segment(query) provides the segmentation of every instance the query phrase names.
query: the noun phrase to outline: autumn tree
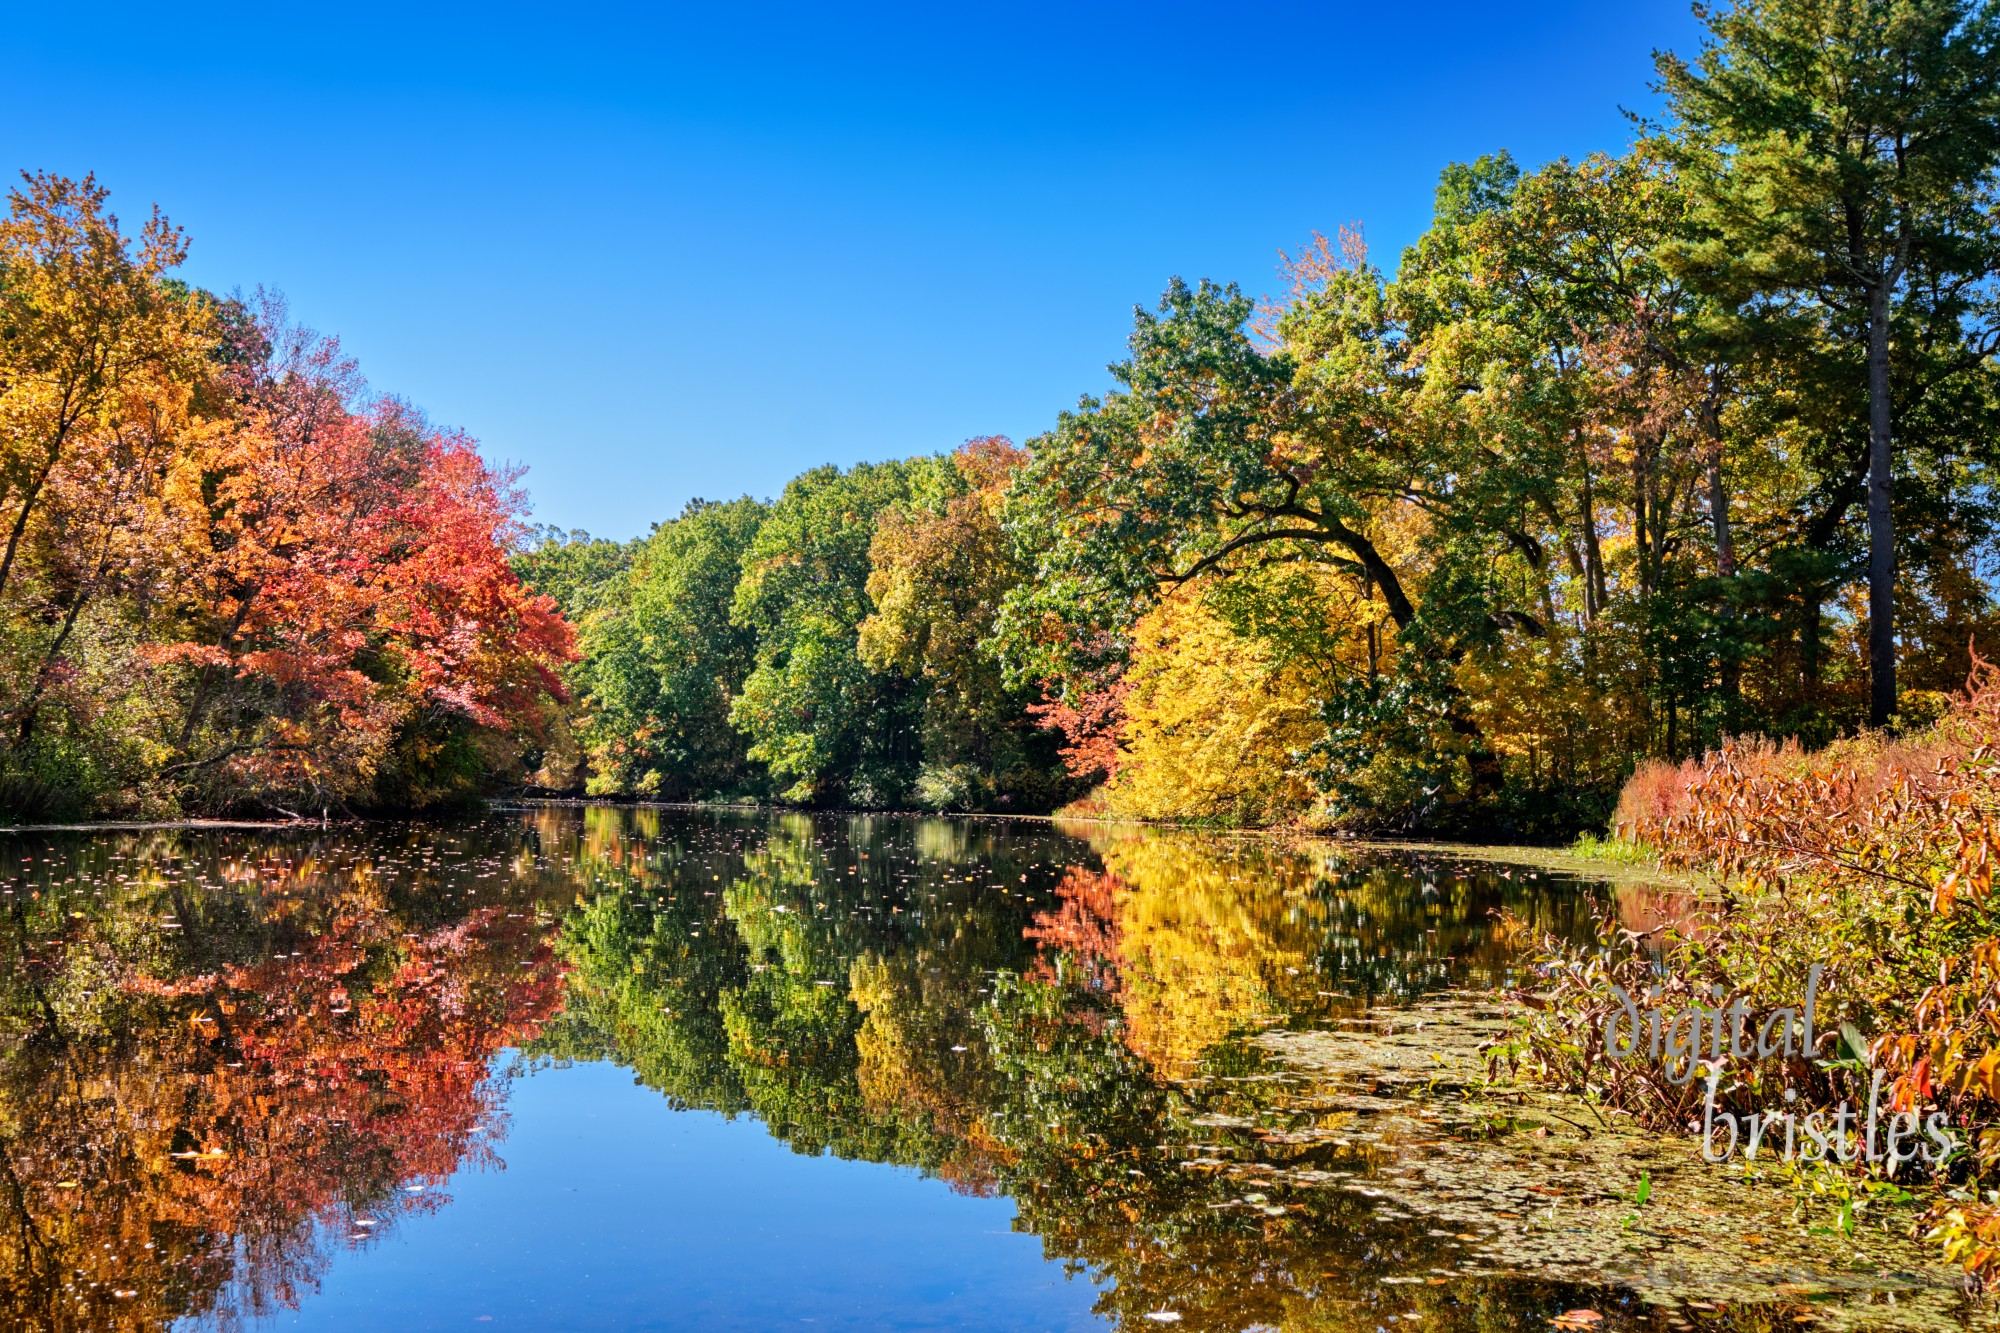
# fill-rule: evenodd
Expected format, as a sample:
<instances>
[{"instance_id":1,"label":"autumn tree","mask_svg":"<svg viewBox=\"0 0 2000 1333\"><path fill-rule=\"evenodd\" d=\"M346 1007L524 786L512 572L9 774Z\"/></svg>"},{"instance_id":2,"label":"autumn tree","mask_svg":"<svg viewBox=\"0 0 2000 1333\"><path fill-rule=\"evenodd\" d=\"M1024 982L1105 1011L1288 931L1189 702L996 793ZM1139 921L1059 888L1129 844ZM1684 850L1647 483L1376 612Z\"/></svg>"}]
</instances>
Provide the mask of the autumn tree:
<instances>
[{"instance_id":1,"label":"autumn tree","mask_svg":"<svg viewBox=\"0 0 2000 1333\"><path fill-rule=\"evenodd\" d=\"M129 669L129 623L104 604L114 594L144 597L171 575L171 526L159 512L163 486L200 432L198 401L208 374L210 303L167 277L186 255L186 239L156 211L130 239L107 208L108 192L95 182L39 173L9 193L7 218L0 222L0 585L0 647L8 664L0 690L0 778L9 804L32 806L82 797L129 776L142 759L111 738L134 719L116 718L108 680ZM62 708L68 738L46 735L45 714L52 703Z\"/></svg>"},{"instance_id":2,"label":"autumn tree","mask_svg":"<svg viewBox=\"0 0 2000 1333\"><path fill-rule=\"evenodd\" d=\"M170 597L179 631L149 654L176 691L179 715L167 740L175 757L159 771L215 802L253 798L321 804L368 800L378 782L405 800L450 795L487 765L467 753L468 728L499 734L534 723L539 698L561 688L555 672L573 651L573 633L549 598L526 591L506 561L518 531L521 496L481 461L471 440L433 427L398 400L365 400L358 370L333 341L284 323L282 306L266 306L257 326L265 356L237 372L238 417L206 457L203 487L185 496L188 574Z\"/></svg>"},{"instance_id":3,"label":"autumn tree","mask_svg":"<svg viewBox=\"0 0 2000 1333\"><path fill-rule=\"evenodd\" d=\"M1067 787L1051 739L1032 716L1036 692L1008 684L994 637L1002 601L1027 575L1001 523L1008 484L1029 455L1002 436L971 439L953 454L939 494L883 511L871 547L867 591L876 609L860 627L859 652L865 665L916 681L923 691L920 726L923 761L914 792L919 804L932 808L1047 807L1058 802Z\"/></svg>"},{"instance_id":4,"label":"autumn tree","mask_svg":"<svg viewBox=\"0 0 2000 1333\"><path fill-rule=\"evenodd\" d=\"M1102 401L1087 400L1038 441L1011 494L1008 522L1036 574L1007 599L1002 624L1018 674L1073 680L1128 652L1128 627L1172 588L1233 580L1273 566L1304 565L1339 571L1361 594L1355 642L1374 636L1376 667L1396 664L1400 678L1377 669L1331 703L1364 749L1379 748L1382 729L1404 728L1412 707L1445 720L1446 764L1470 765L1470 786L1491 790L1499 778L1451 674L1452 663L1508 630L1539 635L1545 628L1508 585L1484 578L1489 551L1517 546L1539 471L1492 458L1468 433L1444 428L1420 409L1421 369L1395 323L1381 276L1353 246L1345 254L1322 248L1301 269L1301 291L1279 321L1279 346L1261 350L1248 327L1253 305L1231 288L1172 284L1157 313L1138 313L1128 361L1113 368L1123 387ZM1384 629L1405 649L1392 657L1382 649Z\"/></svg>"}]
</instances>

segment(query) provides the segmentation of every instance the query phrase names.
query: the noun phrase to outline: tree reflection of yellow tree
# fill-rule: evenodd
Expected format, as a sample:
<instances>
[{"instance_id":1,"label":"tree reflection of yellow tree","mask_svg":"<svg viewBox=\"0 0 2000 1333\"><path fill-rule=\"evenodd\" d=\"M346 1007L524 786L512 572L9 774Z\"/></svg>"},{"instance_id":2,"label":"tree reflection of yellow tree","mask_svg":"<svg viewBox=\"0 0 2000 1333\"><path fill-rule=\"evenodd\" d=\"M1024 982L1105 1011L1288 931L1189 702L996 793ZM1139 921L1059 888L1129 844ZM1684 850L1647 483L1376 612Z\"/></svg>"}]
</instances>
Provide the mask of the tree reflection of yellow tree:
<instances>
[{"instance_id":1,"label":"tree reflection of yellow tree","mask_svg":"<svg viewBox=\"0 0 2000 1333\"><path fill-rule=\"evenodd\" d=\"M1060 953L1100 991L1115 998L1125 1044L1164 1077L1183 1078L1209 1049L1229 1036L1277 1021L1350 1016L1384 1000L1395 1002L1453 983L1500 984L1514 952L1492 929L1494 912L1503 906L1561 936L1586 927L1594 895L1550 886L1503 869L1432 866L1421 860L1383 858L1328 844L1286 846L1259 839L1098 825L1087 832L1104 870L1074 867L1058 887L1059 905L1039 915L1027 934L1041 946L1041 976Z\"/></svg>"}]
</instances>

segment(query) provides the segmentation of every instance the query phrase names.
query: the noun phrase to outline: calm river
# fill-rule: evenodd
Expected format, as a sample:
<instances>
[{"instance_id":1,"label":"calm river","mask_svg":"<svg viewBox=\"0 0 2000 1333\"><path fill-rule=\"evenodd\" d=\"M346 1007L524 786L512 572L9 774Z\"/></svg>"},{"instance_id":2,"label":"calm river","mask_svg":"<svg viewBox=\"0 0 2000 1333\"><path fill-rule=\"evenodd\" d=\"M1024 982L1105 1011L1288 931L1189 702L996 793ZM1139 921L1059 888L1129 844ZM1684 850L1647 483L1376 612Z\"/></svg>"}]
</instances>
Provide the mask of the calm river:
<instances>
[{"instance_id":1,"label":"calm river","mask_svg":"<svg viewBox=\"0 0 2000 1333\"><path fill-rule=\"evenodd\" d=\"M1256 840L1022 822L550 807L456 823L306 831L220 830L0 835L0 1267L7 1329L1215 1330L1761 1328L1916 1319L1927 1277L1771 1281L1754 1300L1658 1277L1676 1245L1703 1249L1699 1208L1612 1223L1562 1220L1555 1203L1623 1208L1630 1181L1581 1157L1603 1140L1453 1103L1528 938L1583 935L1611 891L1521 867L1456 862L1449 854L1287 850ZM1517 1174L1483 1145L1508 1136L1551 1157ZM1930 1286L1931 1319L1974 1317ZM1619 1261L1577 1257L1611 1234Z\"/></svg>"}]
</instances>

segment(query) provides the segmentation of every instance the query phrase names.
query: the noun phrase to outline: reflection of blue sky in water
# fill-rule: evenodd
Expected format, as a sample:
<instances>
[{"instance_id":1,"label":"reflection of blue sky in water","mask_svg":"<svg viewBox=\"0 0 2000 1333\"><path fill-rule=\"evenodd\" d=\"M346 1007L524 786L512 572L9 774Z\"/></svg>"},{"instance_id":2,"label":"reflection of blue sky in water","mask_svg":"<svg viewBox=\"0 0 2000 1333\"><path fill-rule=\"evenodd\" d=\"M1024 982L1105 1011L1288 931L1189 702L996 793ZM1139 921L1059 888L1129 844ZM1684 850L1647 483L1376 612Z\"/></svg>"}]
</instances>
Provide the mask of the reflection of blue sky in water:
<instances>
[{"instance_id":1,"label":"reflection of blue sky in water","mask_svg":"<svg viewBox=\"0 0 2000 1333\"><path fill-rule=\"evenodd\" d=\"M961 1196L907 1168L797 1155L755 1119L672 1111L657 1092L634 1085L630 1073L606 1063L542 1069L512 1086L502 1171L462 1173L449 1182L453 1205L432 1216L407 1218L385 1241L360 1251L337 1251L319 1293L272 1321L272 1328L327 1330L632 1330L901 1329L1061 1330L1099 1327L1089 1311L1097 1289L1042 1258L1037 1239L1010 1231L1012 1201Z\"/></svg>"}]
</instances>

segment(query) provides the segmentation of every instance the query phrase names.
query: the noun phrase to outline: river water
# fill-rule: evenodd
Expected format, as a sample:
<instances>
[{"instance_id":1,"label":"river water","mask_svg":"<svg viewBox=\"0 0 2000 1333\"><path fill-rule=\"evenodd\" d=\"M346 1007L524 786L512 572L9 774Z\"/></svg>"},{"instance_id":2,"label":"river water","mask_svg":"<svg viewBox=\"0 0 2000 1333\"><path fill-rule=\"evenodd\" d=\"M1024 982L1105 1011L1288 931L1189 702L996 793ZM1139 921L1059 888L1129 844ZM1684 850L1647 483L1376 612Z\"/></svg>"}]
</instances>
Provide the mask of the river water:
<instances>
[{"instance_id":1,"label":"river water","mask_svg":"<svg viewBox=\"0 0 2000 1333\"><path fill-rule=\"evenodd\" d=\"M1645 914L1645 895L1449 853L1282 848L1264 840L1046 823L547 806L456 822L295 831L230 829L0 834L0 1327L30 1329L1425 1329L1926 1327L1977 1322L1981 1311L1905 1255L1845 1254L1742 1284L1745 1271L1702 1275L1703 1226L1744 1229L1712 1206L1633 1212L1626 1175L1586 1125L1465 1100L1526 946L1537 937L1583 938L1600 910ZM1692 1148L1667 1146L1651 1173L1668 1180Z\"/></svg>"}]
</instances>

